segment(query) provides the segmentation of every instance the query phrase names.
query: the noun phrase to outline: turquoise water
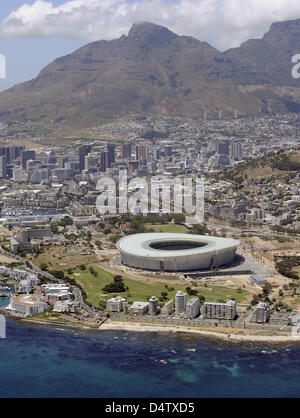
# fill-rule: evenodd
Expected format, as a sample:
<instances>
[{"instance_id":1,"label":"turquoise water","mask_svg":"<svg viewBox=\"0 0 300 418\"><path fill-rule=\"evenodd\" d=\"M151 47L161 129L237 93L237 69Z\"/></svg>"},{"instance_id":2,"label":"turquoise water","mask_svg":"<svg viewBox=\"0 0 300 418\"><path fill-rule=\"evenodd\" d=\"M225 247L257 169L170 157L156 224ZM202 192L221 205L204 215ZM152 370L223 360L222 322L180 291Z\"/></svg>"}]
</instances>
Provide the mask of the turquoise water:
<instances>
[{"instance_id":1,"label":"turquoise water","mask_svg":"<svg viewBox=\"0 0 300 418\"><path fill-rule=\"evenodd\" d=\"M183 397L187 398L192 397L300 397L300 346L287 346L276 348L268 346L243 345L232 345L194 337L162 334L106 331L102 332L94 331L88 332L30 325L12 320L7 320L7 339L0 340L0 397Z\"/></svg>"}]
</instances>

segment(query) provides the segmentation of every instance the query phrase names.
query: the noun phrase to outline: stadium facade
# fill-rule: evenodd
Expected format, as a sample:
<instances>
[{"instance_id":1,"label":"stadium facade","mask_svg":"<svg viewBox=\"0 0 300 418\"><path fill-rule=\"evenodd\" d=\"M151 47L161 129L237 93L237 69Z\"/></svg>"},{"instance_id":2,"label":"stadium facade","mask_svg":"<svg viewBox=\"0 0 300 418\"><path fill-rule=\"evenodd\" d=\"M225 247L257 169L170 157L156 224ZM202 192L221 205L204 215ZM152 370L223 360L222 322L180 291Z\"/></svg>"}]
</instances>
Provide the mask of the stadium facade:
<instances>
[{"instance_id":1,"label":"stadium facade","mask_svg":"<svg viewBox=\"0 0 300 418\"><path fill-rule=\"evenodd\" d=\"M165 233L146 233L142 234L134 234L122 238L117 242L117 247L120 252L123 265L146 270L175 272L173 271L192 271L217 267L230 263L234 259L239 243L237 240L217 237L187 234Z\"/></svg>"}]
</instances>

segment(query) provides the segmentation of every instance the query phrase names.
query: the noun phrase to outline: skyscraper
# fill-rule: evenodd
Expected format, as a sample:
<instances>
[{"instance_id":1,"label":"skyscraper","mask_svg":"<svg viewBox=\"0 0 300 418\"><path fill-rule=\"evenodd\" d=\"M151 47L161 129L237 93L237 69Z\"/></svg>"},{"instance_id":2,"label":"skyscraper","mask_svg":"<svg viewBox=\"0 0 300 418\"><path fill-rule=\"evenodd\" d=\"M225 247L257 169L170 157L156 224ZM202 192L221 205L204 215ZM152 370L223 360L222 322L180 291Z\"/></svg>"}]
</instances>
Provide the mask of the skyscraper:
<instances>
[{"instance_id":1,"label":"skyscraper","mask_svg":"<svg viewBox=\"0 0 300 418\"><path fill-rule=\"evenodd\" d=\"M132 149L131 143L126 143L122 145L122 160L129 160L131 159L131 155Z\"/></svg>"},{"instance_id":2,"label":"skyscraper","mask_svg":"<svg viewBox=\"0 0 300 418\"><path fill-rule=\"evenodd\" d=\"M108 160L108 168L111 168L115 162L115 144L113 144L109 143L108 145L107 143Z\"/></svg>"},{"instance_id":3,"label":"skyscraper","mask_svg":"<svg viewBox=\"0 0 300 418\"><path fill-rule=\"evenodd\" d=\"M6 178L7 176L7 159L5 155L2 155L0 158L0 178Z\"/></svg>"},{"instance_id":4,"label":"skyscraper","mask_svg":"<svg viewBox=\"0 0 300 418\"><path fill-rule=\"evenodd\" d=\"M85 164L84 168L87 172L88 171L92 169L97 169L99 165L99 154L95 153L89 153L85 158Z\"/></svg>"},{"instance_id":5,"label":"skyscraper","mask_svg":"<svg viewBox=\"0 0 300 418\"><path fill-rule=\"evenodd\" d=\"M35 151L33 150L22 150L21 153L21 165L23 169L26 169L26 165L27 161L32 160L34 161L36 157Z\"/></svg>"},{"instance_id":6,"label":"skyscraper","mask_svg":"<svg viewBox=\"0 0 300 418\"><path fill-rule=\"evenodd\" d=\"M85 162L85 156L87 156L91 151L91 146L89 145L83 145L79 147L79 168L81 172L84 168Z\"/></svg>"},{"instance_id":7,"label":"skyscraper","mask_svg":"<svg viewBox=\"0 0 300 418\"><path fill-rule=\"evenodd\" d=\"M105 151L100 153L100 171L105 173L109 165L109 152L107 151Z\"/></svg>"},{"instance_id":8,"label":"skyscraper","mask_svg":"<svg viewBox=\"0 0 300 418\"><path fill-rule=\"evenodd\" d=\"M15 160L21 156L21 152L26 149L25 148L24 146L14 146L10 147L10 161L11 161Z\"/></svg>"},{"instance_id":9,"label":"skyscraper","mask_svg":"<svg viewBox=\"0 0 300 418\"><path fill-rule=\"evenodd\" d=\"M137 145L136 148L136 159L139 160L147 160L148 158L148 146L146 145Z\"/></svg>"},{"instance_id":10,"label":"skyscraper","mask_svg":"<svg viewBox=\"0 0 300 418\"><path fill-rule=\"evenodd\" d=\"M217 154L229 155L229 141L220 141L218 142L217 143Z\"/></svg>"},{"instance_id":11,"label":"skyscraper","mask_svg":"<svg viewBox=\"0 0 300 418\"><path fill-rule=\"evenodd\" d=\"M237 161L241 159L241 152L242 154L241 143L239 142L232 142L231 147L231 156L234 160L238 160Z\"/></svg>"},{"instance_id":12,"label":"skyscraper","mask_svg":"<svg viewBox=\"0 0 300 418\"><path fill-rule=\"evenodd\" d=\"M0 147L0 156L4 156L6 157L6 161L8 165L10 162L10 147Z\"/></svg>"}]
</instances>

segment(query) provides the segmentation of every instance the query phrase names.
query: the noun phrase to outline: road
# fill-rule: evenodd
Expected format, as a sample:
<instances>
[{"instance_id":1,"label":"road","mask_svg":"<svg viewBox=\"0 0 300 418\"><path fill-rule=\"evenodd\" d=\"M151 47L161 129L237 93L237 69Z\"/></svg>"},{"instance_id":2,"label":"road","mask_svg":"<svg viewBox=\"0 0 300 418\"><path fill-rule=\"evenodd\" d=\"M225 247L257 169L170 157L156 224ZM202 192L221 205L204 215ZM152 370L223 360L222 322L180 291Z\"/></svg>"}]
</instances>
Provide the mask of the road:
<instances>
[{"instance_id":1,"label":"road","mask_svg":"<svg viewBox=\"0 0 300 418\"><path fill-rule=\"evenodd\" d=\"M33 264L29 261L15 254L13 254L0 247L0 253L15 259L25 264L26 265L30 264L30 270L36 273L45 277L51 281L57 282L64 285L69 286L68 282L61 279L55 277L49 273L42 270ZM101 311L91 307L85 303L83 299L82 294L79 288L75 286L71 286L71 288L75 297L75 301L79 303L81 308L92 314L103 315L105 314Z\"/></svg>"}]
</instances>

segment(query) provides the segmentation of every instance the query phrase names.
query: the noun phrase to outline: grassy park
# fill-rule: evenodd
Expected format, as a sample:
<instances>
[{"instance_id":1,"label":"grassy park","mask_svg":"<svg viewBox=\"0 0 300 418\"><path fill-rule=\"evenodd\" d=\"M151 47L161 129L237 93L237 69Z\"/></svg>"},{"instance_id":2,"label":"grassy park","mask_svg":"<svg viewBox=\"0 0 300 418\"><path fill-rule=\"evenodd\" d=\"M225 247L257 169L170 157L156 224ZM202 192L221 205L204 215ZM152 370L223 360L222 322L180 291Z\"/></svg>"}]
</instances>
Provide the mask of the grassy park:
<instances>
[{"instance_id":1,"label":"grassy park","mask_svg":"<svg viewBox=\"0 0 300 418\"><path fill-rule=\"evenodd\" d=\"M190 231L183 225L181 225L170 223L166 224L158 225L146 224L145 225L146 229L151 230L149 229L153 229L155 232L159 232L178 233L187 233Z\"/></svg>"},{"instance_id":2,"label":"grassy park","mask_svg":"<svg viewBox=\"0 0 300 418\"><path fill-rule=\"evenodd\" d=\"M40 267L46 264L49 271L63 271L66 276L73 279L84 288L87 295L87 302L99 308L100 300L106 300L118 294L119 293L103 293L103 287L113 282L114 278L114 274L106 271L97 264L96 256L92 254L85 255L74 248L53 248L49 251L45 251L32 261ZM184 292L187 286L197 290L198 296L203 295L206 301L226 301L233 298L239 303L249 300L249 293L242 289L238 290L223 286L213 286L209 285L205 286L201 282L197 282L198 286L174 281L165 281L165 283L162 275L161 281L148 278L135 280L134 278L129 278L123 277L125 287L129 289L120 294L128 299L129 303L136 301L146 301L152 296L161 297L162 291L167 293L163 302L174 299L177 291L182 289ZM158 225L149 225L149 227L156 229L162 232L184 232L188 231L184 226L172 224Z\"/></svg>"},{"instance_id":3,"label":"grassy park","mask_svg":"<svg viewBox=\"0 0 300 418\"><path fill-rule=\"evenodd\" d=\"M129 302L138 301L146 301L152 296L160 297L162 292L166 292L167 294L165 301L175 298L175 295L178 290L185 290L188 284L166 284L162 282L148 280L146 281L136 280L123 277L125 285L130 289L125 292L121 293L121 295L127 298ZM101 269L95 265L92 266L97 275L98 276L91 274L88 265L85 270L75 269L71 275L68 275L71 277L83 286L87 294L87 301L97 307L101 298L106 300L117 295L114 293L103 294L102 289L104 286L112 282L114 275ZM198 291L198 295L201 295L205 297L206 301L228 300L233 298L238 302L242 302L248 297L249 293L241 289L242 290L237 290L219 286L202 286L192 287Z\"/></svg>"}]
</instances>

